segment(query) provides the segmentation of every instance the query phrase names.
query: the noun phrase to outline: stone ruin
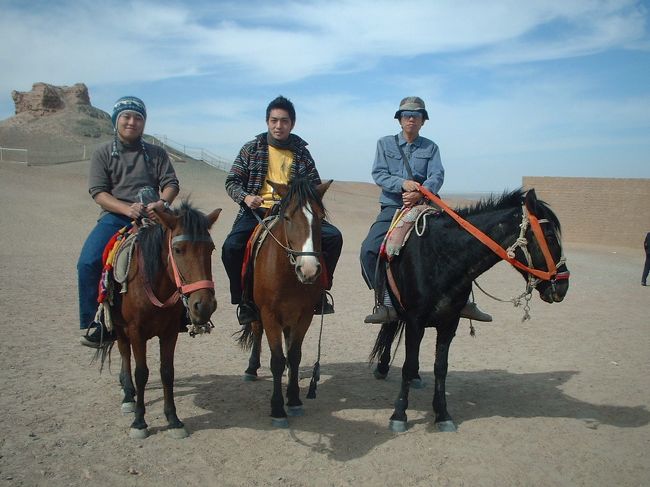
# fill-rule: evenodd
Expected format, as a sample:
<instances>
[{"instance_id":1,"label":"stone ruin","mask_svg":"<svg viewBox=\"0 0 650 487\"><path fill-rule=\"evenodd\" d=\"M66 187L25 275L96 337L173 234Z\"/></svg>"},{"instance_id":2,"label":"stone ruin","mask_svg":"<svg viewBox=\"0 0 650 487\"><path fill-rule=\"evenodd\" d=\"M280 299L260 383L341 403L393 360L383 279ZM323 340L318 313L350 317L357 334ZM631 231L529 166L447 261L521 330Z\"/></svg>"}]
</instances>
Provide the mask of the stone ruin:
<instances>
[{"instance_id":1,"label":"stone ruin","mask_svg":"<svg viewBox=\"0 0 650 487\"><path fill-rule=\"evenodd\" d=\"M39 82L33 84L31 91L27 92L12 91L12 97L15 104L15 111L16 115L27 113L36 116L42 116L70 108L82 106L90 107L91 105L87 86L82 83L78 83L72 86L56 86L45 83Z\"/></svg>"}]
</instances>

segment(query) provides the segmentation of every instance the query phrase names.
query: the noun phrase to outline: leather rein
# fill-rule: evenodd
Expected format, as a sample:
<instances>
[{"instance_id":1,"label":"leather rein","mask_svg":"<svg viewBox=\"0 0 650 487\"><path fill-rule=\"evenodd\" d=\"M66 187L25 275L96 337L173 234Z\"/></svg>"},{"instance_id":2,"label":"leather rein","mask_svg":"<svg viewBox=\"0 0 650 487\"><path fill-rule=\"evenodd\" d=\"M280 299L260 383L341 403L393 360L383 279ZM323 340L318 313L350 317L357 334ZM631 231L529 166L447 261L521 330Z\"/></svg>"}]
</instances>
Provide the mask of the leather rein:
<instances>
[{"instance_id":1,"label":"leather rein","mask_svg":"<svg viewBox=\"0 0 650 487\"><path fill-rule=\"evenodd\" d=\"M202 289L210 289L214 290L214 281L210 280L200 280L186 285L184 278L178 269L177 265L173 256L173 244L181 241L204 242L214 242L210 236L198 238L193 238L186 234L182 234L172 238L171 235L168 239L168 259L171 263L176 289L172 295L164 302L160 301L155 295L144 273L142 252L139 250L139 260L140 272L142 273L145 291L151 303L160 308L166 308L174 305L182 296L184 305L187 307L187 296L196 291Z\"/></svg>"},{"instance_id":2,"label":"leather rein","mask_svg":"<svg viewBox=\"0 0 650 487\"><path fill-rule=\"evenodd\" d=\"M569 270L558 272L557 268L565 264L565 258L561 257L557 265L553 259L546 238L540 224L548 220L539 220L526 205L523 205L521 230L520 239L507 250L503 248L496 242L483 232L461 217L442 200L426 188L420 185L419 190L425 197L433 202L456 221L459 225L491 250L504 261L525 272L530 276L542 281L549 281L553 286L557 280L567 280L570 276ZM546 263L547 271L540 270L534 268L529 254L526 248L527 243L523 235L529 223L534 235L538 242ZM528 265L524 264L515 258L514 250L520 246L524 252Z\"/></svg>"}]
</instances>

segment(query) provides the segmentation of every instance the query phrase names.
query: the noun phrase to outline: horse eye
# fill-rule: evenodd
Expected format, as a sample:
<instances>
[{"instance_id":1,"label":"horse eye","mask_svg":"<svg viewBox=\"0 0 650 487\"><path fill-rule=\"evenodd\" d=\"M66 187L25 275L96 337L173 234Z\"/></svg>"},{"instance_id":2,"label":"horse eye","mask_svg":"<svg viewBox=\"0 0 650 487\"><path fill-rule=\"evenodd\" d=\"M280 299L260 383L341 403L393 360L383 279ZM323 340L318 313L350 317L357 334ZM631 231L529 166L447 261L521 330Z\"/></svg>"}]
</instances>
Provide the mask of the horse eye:
<instances>
[{"instance_id":1,"label":"horse eye","mask_svg":"<svg viewBox=\"0 0 650 487\"><path fill-rule=\"evenodd\" d=\"M181 248L177 247L173 247L174 253L178 255L181 255L183 252Z\"/></svg>"}]
</instances>

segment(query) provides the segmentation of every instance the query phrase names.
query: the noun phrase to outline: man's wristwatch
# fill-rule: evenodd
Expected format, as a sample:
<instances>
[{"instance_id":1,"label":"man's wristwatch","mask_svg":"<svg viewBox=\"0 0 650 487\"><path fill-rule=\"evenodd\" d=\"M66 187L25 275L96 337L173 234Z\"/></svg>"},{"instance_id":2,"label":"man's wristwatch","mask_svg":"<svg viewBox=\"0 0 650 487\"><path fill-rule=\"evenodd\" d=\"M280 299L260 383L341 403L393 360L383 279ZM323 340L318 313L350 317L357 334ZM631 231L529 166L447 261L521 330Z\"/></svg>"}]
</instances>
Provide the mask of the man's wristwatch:
<instances>
[{"instance_id":1,"label":"man's wristwatch","mask_svg":"<svg viewBox=\"0 0 650 487\"><path fill-rule=\"evenodd\" d=\"M163 202L164 209L168 211L171 211L171 207L170 204L164 199L162 198L159 200Z\"/></svg>"}]
</instances>

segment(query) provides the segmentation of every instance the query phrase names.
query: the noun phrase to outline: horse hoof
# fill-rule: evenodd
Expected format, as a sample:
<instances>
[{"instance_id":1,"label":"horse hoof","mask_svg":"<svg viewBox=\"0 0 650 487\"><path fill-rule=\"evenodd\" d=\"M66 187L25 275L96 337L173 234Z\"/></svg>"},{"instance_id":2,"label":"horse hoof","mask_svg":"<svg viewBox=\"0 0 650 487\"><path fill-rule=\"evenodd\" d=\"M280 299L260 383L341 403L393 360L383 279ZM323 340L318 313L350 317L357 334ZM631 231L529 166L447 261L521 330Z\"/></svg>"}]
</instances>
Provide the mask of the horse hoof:
<instances>
[{"instance_id":1,"label":"horse hoof","mask_svg":"<svg viewBox=\"0 0 650 487\"><path fill-rule=\"evenodd\" d=\"M394 420L390 420L389 425L389 429L394 432L399 433L405 432L407 429L407 425L406 421Z\"/></svg>"},{"instance_id":2,"label":"horse hoof","mask_svg":"<svg viewBox=\"0 0 650 487\"><path fill-rule=\"evenodd\" d=\"M246 373L245 372L243 379L245 381L255 381L257 380L257 376L252 374Z\"/></svg>"},{"instance_id":3,"label":"horse hoof","mask_svg":"<svg viewBox=\"0 0 650 487\"><path fill-rule=\"evenodd\" d=\"M272 426L278 428L288 428L289 424L287 418L272 418Z\"/></svg>"},{"instance_id":4,"label":"horse hoof","mask_svg":"<svg viewBox=\"0 0 650 487\"><path fill-rule=\"evenodd\" d=\"M423 389L425 386L425 382L420 378L415 378L411 380L411 382L410 387L414 389Z\"/></svg>"},{"instance_id":5,"label":"horse hoof","mask_svg":"<svg viewBox=\"0 0 650 487\"><path fill-rule=\"evenodd\" d=\"M291 406L287 407L287 414L292 417L299 417L304 415L304 411L302 406Z\"/></svg>"},{"instance_id":6,"label":"horse hoof","mask_svg":"<svg viewBox=\"0 0 650 487\"><path fill-rule=\"evenodd\" d=\"M135 428L131 428L129 433L129 437L133 439L144 439L148 437L148 431L146 428L140 429Z\"/></svg>"},{"instance_id":7,"label":"horse hoof","mask_svg":"<svg viewBox=\"0 0 650 487\"><path fill-rule=\"evenodd\" d=\"M387 375L387 373L381 373L376 367L373 372L374 377L378 380L382 380L386 379Z\"/></svg>"},{"instance_id":8,"label":"horse hoof","mask_svg":"<svg viewBox=\"0 0 650 487\"><path fill-rule=\"evenodd\" d=\"M135 409L135 402L125 402L121 404L121 411L123 414L127 414L134 413Z\"/></svg>"},{"instance_id":9,"label":"horse hoof","mask_svg":"<svg viewBox=\"0 0 650 487\"><path fill-rule=\"evenodd\" d=\"M436 423L435 424L436 429L441 432L456 432L457 428L455 424L450 420L446 420L448 421L443 421Z\"/></svg>"},{"instance_id":10,"label":"horse hoof","mask_svg":"<svg viewBox=\"0 0 650 487\"><path fill-rule=\"evenodd\" d=\"M178 428L171 428L168 430L171 437L175 439L181 439L185 438L189 436L189 434L185 427L182 427Z\"/></svg>"}]
</instances>

